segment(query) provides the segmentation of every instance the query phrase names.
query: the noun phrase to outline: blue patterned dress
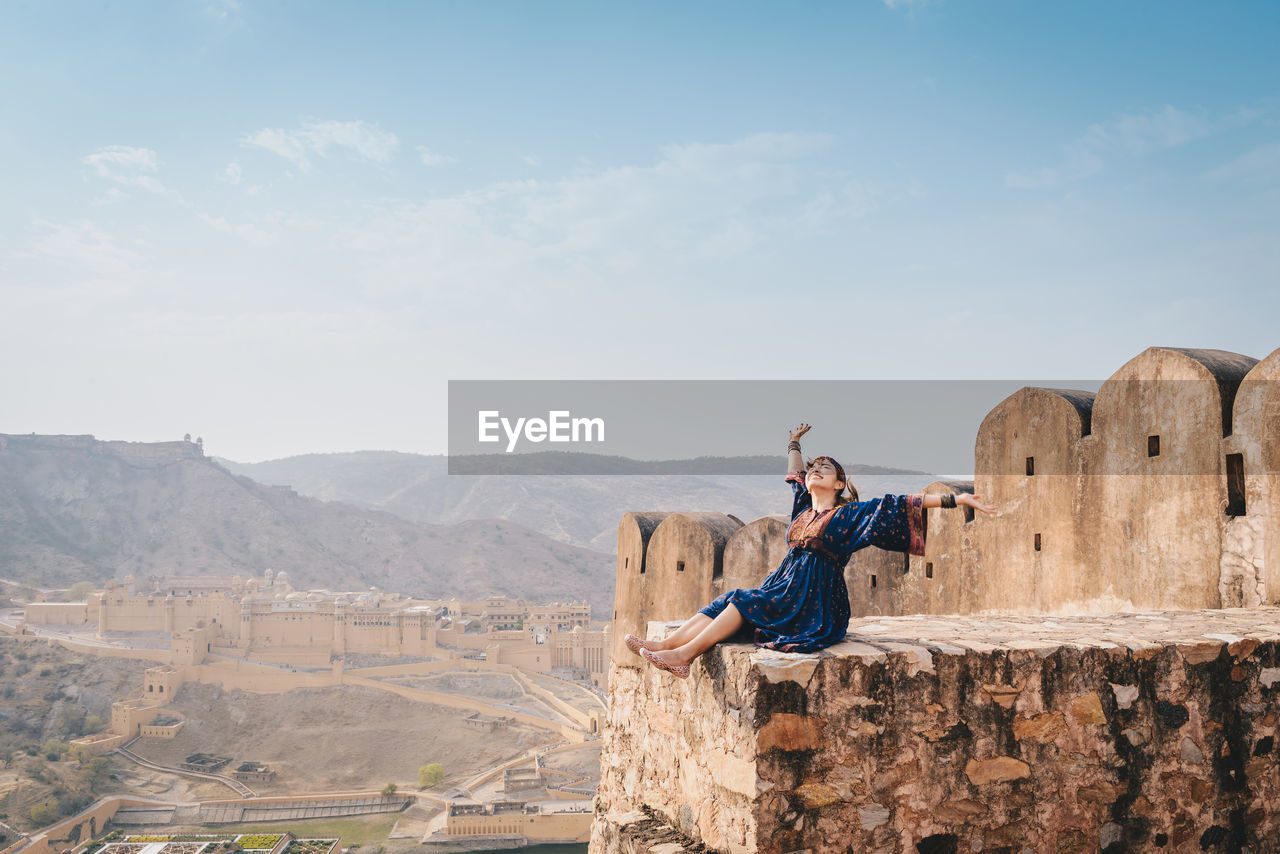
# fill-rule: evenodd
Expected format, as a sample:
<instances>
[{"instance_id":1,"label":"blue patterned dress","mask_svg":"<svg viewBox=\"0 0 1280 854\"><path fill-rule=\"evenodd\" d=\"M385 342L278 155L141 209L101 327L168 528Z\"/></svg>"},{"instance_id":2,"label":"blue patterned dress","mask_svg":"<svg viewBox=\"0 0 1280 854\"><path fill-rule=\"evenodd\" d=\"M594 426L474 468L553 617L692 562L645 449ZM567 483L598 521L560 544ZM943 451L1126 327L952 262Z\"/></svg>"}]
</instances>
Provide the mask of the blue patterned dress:
<instances>
[{"instance_id":1,"label":"blue patterned dress","mask_svg":"<svg viewBox=\"0 0 1280 854\"><path fill-rule=\"evenodd\" d=\"M754 630L756 645L791 652L812 652L843 640L850 617L849 597L842 570L853 552L868 546L920 555L924 553L924 515L921 495L889 495L860 502L851 502L820 513L813 509L811 496L805 485L805 471L793 471L785 479L793 485L794 498L787 538L789 550L782 563L756 588L727 591L699 612L715 619L731 602Z\"/></svg>"}]
</instances>

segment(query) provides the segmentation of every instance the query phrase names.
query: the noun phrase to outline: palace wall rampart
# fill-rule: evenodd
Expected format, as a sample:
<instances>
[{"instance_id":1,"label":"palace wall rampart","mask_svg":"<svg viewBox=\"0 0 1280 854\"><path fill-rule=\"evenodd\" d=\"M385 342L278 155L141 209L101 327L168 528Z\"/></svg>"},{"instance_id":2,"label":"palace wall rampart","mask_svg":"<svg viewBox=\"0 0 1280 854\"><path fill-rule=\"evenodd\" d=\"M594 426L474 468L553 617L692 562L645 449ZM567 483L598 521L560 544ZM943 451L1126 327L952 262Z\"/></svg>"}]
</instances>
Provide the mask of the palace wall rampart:
<instances>
[{"instance_id":1,"label":"palace wall rampart","mask_svg":"<svg viewBox=\"0 0 1280 854\"><path fill-rule=\"evenodd\" d=\"M1260 361L1224 351L1150 347L1125 364L1096 391L1024 387L993 407L977 430L973 482L934 482L925 492L976 492L1001 508L998 516L976 518L967 510L927 510L925 555L908 557L871 548L856 552L844 569L854 618L846 641L816 654L794 655L725 642L698 660L686 681L645 666L621 643L626 632L658 638L725 588L755 586L785 555L786 517L771 516L746 524L716 514L627 513L619 524L613 655L592 852L605 854L702 845L712 851L1247 850L1280 834L1275 768L1280 698L1280 349Z\"/></svg>"},{"instance_id":2,"label":"palace wall rampart","mask_svg":"<svg viewBox=\"0 0 1280 854\"><path fill-rule=\"evenodd\" d=\"M927 510L926 555L909 557L872 548L856 552L845 569L853 615L968 612L1059 613L1166 608L1246 607L1280 600L1280 500L1276 499L1280 465L1280 349L1261 360L1223 351L1152 347L1122 365L1097 391L1026 387L998 403L984 419L975 438L974 481L931 483L925 492L976 492L1000 507L998 516L975 519L970 510ZM709 513L630 512L619 523L612 658L625 661L624 635L641 633L648 621L685 618L727 589L756 586L785 554L786 516L768 516L745 525L728 515ZM779 505L789 503L780 477Z\"/></svg>"}]
</instances>

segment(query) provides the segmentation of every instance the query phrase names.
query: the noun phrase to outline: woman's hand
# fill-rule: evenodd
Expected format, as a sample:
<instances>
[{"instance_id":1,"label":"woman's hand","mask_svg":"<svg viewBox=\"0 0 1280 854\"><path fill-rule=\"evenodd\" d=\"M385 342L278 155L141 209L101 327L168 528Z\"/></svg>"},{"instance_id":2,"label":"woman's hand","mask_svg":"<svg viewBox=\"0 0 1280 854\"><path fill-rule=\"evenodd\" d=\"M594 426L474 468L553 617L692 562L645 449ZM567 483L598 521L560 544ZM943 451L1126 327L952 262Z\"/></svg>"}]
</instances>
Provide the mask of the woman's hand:
<instances>
[{"instance_id":1,"label":"woman's hand","mask_svg":"<svg viewBox=\"0 0 1280 854\"><path fill-rule=\"evenodd\" d=\"M799 426L789 431L789 441L797 441L811 429L811 425L802 422Z\"/></svg>"},{"instance_id":2,"label":"woman's hand","mask_svg":"<svg viewBox=\"0 0 1280 854\"><path fill-rule=\"evenodd\" d=\"M981 500L981 496L974 494L962 493L956 496L956 504L962 506L968 506L977 511L980 511L989 515L997 512L998 508L994 505L985 504Z\"/></svg>"}]
</instances>

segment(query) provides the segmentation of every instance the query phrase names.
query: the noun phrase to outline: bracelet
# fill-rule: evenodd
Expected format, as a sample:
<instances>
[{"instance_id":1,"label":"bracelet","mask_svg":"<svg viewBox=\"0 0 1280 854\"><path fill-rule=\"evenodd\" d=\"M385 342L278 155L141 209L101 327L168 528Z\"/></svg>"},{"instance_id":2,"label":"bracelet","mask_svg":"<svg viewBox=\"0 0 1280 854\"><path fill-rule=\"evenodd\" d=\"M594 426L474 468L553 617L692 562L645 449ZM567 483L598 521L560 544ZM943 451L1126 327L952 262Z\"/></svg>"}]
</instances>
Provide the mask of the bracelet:
<instances>
[{"instance_id":1,"label":"bracelet","mask_svg":"<svg viewBox=\"0 0 1280 854\"><path fill-rule=\"evenodd\" d=\"M943 494L941 497L941 508L954 508L957 506L955 494Z\"/></svg>"},{"instance_id":2,"label":"bracelet","mask_svg":"<svg viewBox=\"0 0 1280 854\"><path fill-rule=\"evenodd\" d=\"M801 447L799 442L795 440L791 440L788 445L788 452L792 451L801 452Z\"/></svg>"}]
</instances>

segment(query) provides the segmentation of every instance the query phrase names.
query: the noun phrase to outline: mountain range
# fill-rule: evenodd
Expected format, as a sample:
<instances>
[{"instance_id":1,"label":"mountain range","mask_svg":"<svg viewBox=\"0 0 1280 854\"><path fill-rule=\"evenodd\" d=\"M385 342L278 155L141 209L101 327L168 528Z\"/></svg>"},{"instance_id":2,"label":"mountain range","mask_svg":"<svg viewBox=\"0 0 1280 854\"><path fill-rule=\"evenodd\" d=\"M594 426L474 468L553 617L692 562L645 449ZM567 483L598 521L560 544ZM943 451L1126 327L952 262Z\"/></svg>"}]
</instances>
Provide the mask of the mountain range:
<instances>
[{"instance_id":1,"label":"mountain range","mask_svg":"<svg viewBox=\"0 0 1280 854\"><path fill-rule=\"evenodd\" d=\"M0 576L48 587L134 575L259 575L267 569L287 572L295 589L363 590L371 587L426 598L503 594L536 601L587 600L598 617L610 614L614 581L614 542L619 517L628 510L709 510L730 513L745 521L790 509L790 489L779 475L449 475L446 457L375 451L301 456L250 465L209 458L192 442L143 443L100 441L91 436L0 435ZM854 475L864 495L916 489L934 477L868 469Z\"/></svg>"}]
</instances>

